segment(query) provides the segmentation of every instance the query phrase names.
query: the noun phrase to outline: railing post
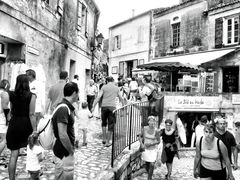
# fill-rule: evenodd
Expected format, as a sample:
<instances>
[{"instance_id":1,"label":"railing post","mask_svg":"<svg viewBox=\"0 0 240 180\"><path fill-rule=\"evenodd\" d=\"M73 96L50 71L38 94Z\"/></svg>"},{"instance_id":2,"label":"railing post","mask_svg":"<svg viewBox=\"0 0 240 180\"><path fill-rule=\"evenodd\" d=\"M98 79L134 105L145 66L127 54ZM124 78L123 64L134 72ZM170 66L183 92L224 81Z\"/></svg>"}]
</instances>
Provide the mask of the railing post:
<instances>
[{"instance_id":1,"label":"railing post","mask_svg":"<svg viewBox=\"0 0 240 180\"><path fill-rule=\"evenodd\" d=\"M116 123L114 123L113 131L112 136L112 153L111 162L111 166L113 169L114 161L114 157L115 159L114 155L115 141L115 131ZM115 118L117 118L117 114L116 116L117 111L114 112Z\"/></svg>"},{"instance_id":2,"label":"railing post","mask_svg":"<svg viewBox=\"0 0 240 180\"><path fill-rule=\"evenodd\" d=\"M129 123L130 121L129 130L129 151L131 148L131 142L132 136L131 138L132 132L132 105L130 105L130 119Z\"/></svg>"}]
</instances>

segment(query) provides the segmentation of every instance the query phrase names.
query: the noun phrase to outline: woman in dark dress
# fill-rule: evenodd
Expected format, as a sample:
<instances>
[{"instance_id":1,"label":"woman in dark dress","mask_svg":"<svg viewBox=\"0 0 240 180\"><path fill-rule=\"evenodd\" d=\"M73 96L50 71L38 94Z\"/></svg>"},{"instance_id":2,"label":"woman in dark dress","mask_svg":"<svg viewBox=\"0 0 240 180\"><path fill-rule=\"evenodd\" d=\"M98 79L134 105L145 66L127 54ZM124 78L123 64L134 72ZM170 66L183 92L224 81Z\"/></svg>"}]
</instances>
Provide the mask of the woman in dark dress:
<instances>
[{"instance_id":1,"label":"woman in dark dress","mask_svg":"<svg viewBox=\"0 0 240 180\"><path fill-rule=\"evenodd\" d=\"M15 176L16 166L20 148L26 147L27 143L28 136L34 131L36 131L36 120L34 115L35 109L36 95L31 93L30 90L29 85L29 81L27 75L23 74L22 74L17 77L16 84L14 92L10 92L11 113L11 117L8 128L6 136L7 143L7 147L11 150L11 152L8 169L9 175L9 179L11 180L15 180Z\"/></svg>"},{"instance_id":2,"label":"woman in dark dress","mask_svg":"<svg viewBox=\"0 0 240 180\"><path fill-rule=\"evenodd\" d=\"M165 119L165 129L162 129L160 133L162 137L163 143L162 157L161 158L162 163L166 163L168 173L166 175L166 179L170 179L171 174L172 170L172 165L174 156L178 153L178 146L177 148L178 140L178 136L177 131L172 128L173 121L171 119L167 119L166 121Z\"/></svg>"}]
</instances>

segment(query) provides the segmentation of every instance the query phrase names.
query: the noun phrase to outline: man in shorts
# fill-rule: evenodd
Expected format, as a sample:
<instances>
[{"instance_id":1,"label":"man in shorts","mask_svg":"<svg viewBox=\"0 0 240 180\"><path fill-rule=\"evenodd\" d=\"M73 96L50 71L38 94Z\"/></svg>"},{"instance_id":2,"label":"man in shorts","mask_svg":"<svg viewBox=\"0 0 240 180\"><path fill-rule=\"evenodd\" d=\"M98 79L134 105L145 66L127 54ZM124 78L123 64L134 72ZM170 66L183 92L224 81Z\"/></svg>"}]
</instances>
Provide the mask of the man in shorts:
<instances>
[{"instance_id":1,"label":"man in shorts","mask_svg":"<svg viewBox=\"0 0 240 180\"><path fill-rule=\"evenodd\" d=\"M111 139L115 121L115 116L113 112L116 108L116 97L118 97L123 104L123 99L120 93L120 92L119 88L115 85L113 77L107 77L106 79L107 83L108 84L104 85L99 93L98 97L96 99L93 104L93 109L92 107L91 112L93 112L97 103L98 103L101 98L102 98L101 117L102 121L102 125L103 139L102 143L107 147L111 146L110 139ZM107 130L107 126L108 128L108 133Z\"/></svg>"}]
</instances>

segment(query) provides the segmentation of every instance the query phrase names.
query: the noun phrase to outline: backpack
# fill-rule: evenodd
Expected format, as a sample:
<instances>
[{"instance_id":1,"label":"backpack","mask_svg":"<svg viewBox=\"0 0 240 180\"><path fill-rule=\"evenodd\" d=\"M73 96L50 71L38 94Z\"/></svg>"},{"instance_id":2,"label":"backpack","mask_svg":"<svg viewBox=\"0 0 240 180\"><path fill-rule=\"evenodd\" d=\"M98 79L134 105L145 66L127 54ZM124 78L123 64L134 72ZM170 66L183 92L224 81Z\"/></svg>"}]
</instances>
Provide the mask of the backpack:
<instances>
[{"instance_id":1,"label":"backpack","mask_svg":"<svg viewBox=\"0 0 240 180\"><path fill-rule=\"evenodd\" d=\"M148 99L148 101L156 101L157 97L157 90L155 85L153 84L151 85L155 86L153 88L148 86L148 87L151 91L151 92L148 96L146 93L146 95Z\"/></svg>"},{"instance_id":2,"label":"backpack","mask_svg":"<svg viewBox=\"0 0 240 180\"><path fill-rule=\"evenodd\" d=\"M42 147L46 150L51 150L53 147L56 139L54 135L53 125L52 122L52 118L56 111L61 107L67 107L68 111L69 116L70 115L70 111L67 105L63 103L61 104L60 104L56 107L51 115L44 116L44 118L40 119L40 120L37 126L37 131L39 135L39 142Z\"/></svg>"}]
</instances>

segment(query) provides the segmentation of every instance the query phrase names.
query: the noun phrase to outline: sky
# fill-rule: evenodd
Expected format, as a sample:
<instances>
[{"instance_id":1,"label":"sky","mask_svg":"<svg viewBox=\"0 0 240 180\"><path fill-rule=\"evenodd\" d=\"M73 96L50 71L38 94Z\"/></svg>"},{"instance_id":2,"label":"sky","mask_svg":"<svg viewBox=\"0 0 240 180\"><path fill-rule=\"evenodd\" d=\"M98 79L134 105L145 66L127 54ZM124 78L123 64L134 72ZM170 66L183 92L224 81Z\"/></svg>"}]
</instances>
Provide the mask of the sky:
<instances>
[{"instance_id":1,"label":"sky","mask_svg":"<svg viewBox=\"0 0 240 180\"><path fill-rule=\"evenodd\" d=\"M102 33L105 39L108 38L108 28L112 26L128 19L132 17L133 11L134 8L134 14L137 15L147 11L151 9L171 6L179 3L179 0L95 0L95 2L100 10L100 16L98 24L98 29L100 33Z\"/></svg>"}]
</instances>

